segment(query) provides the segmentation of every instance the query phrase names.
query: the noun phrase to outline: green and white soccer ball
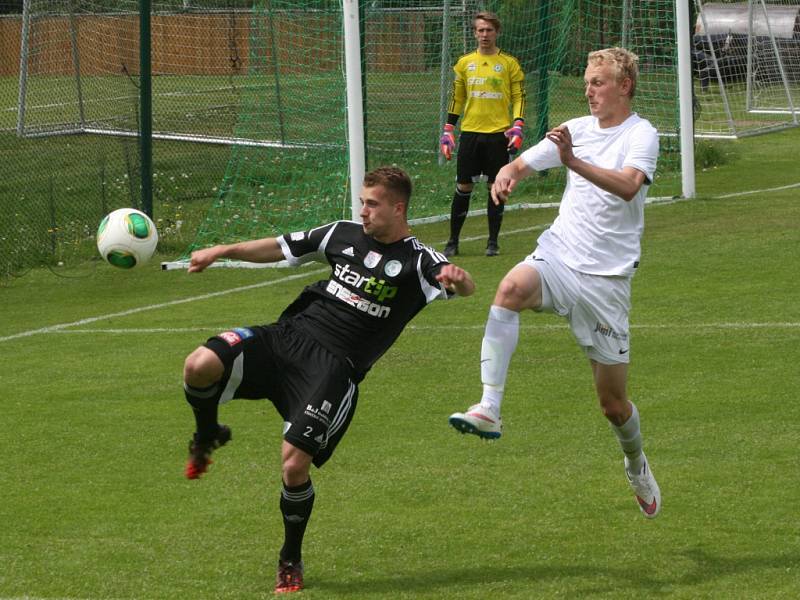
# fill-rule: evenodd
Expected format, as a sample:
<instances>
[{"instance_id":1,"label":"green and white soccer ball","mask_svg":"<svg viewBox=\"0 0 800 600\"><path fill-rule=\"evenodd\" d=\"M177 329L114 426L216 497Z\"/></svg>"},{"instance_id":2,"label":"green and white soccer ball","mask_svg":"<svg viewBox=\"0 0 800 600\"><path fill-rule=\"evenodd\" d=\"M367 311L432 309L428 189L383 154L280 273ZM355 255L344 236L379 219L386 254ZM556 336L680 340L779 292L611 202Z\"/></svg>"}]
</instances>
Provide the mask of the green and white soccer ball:
<instances>
[{"instance_id":1,"label":"green and white soccer ball","mask_svg":"<svg viewBox=\"0 0 800 600\"><path fill-rule=\"evenodd\" d=\"M143 212L130 208L122 208L109 213L101 222L97 231L97 246L101 256L110 264L121 269L130 269L146 263L152 256L155 251L158 240L158 235L156 227L152 220Z\"/></svg>"}]
</instances>

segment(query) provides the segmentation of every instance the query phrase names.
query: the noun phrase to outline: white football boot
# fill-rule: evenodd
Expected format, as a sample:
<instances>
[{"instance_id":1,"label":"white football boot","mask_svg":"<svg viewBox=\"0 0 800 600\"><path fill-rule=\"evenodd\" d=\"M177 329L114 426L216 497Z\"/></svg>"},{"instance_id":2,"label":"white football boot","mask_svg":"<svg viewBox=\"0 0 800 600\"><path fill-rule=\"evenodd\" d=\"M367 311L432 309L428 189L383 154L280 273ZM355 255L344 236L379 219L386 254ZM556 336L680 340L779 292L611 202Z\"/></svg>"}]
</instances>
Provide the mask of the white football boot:
<instances>
[{"instance_id":1,"label":"white football boot","mask_svg":"<svg viewBox=\"0 0 800 600\"><path fill-rule=\"evenodd\" d=\"M652 519L658 515L661 509L661 496L659 487L649 467L646 456L644 458L644 464L640 473L634 475L628 470L629 462L625 456L625 470L627 478L634 492L641 511L645 518Z\"/></svg>"},{"instance_id":2,"label":"white football boot","mask_svg":"<svg viewBox=\"0 0 800 600\"><path fill-rule=\"evenodd\" d=\"M502 418L489 409L477 404L472 406L464 413L459 412L452 414L449 418L450 425L463 433L468 433L476 435L484 439L496 439L500 437L502 433Z\"/></svg>"}]
</instances>

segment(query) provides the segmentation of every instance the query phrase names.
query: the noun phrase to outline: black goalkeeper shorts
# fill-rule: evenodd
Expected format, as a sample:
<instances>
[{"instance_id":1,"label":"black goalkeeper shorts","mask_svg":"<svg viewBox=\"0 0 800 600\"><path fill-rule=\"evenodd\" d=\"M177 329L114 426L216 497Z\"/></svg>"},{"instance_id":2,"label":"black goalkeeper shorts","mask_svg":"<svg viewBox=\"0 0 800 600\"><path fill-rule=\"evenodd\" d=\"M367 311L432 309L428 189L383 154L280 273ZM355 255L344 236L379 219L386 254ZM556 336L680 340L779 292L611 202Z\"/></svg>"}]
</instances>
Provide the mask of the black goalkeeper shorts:
<instances>
[{"instance_id":1,"label":"black goalkeeper shorts","mask_svg":"<svg viewBox=\"0 0 800 600\"><path fill-rule=\"evenodd\" d=\"M487 176L489 183L493 183L499 170L509 162L509 158L507 145L508 141L503 133L486 134L471 132L462 132L459 139L459 145L457 157L457 183L472 183L482 174Z\"/></svg>"},{"instance_id":2,"label":"black goalkeeper shorts","mask_svg":"<svg viewBox=\"0 0 800 600\"><path fill-rule=\"evenodd\" d=\"M285 321L265 326L242 327L223 332L209 339L204 346L215 352L225 366L220 404L235 398L270 399L284 420L284 440L312 455L315 466L320 467L328 460L350 424L357 404L358 390L350 366Z\"/></svg>"}]
</instances>

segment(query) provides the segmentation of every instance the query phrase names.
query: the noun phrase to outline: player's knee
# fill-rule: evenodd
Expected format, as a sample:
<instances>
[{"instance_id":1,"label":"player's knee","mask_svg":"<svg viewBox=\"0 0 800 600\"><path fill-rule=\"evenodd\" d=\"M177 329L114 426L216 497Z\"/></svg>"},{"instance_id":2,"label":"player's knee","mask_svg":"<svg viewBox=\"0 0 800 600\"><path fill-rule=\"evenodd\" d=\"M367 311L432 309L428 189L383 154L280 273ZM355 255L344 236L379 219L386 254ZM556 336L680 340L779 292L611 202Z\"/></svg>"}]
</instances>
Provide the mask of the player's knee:
<instances>
[{"instance_id":1,"label":"player's knee","mask_svg":"<svg viewBox=\"0 0 800 600\"><path fill-rule=\"evenodd\" d=\"M295 486L303 484L309 479L310 461L304 456L294 453L284 456L282 468L282 477L285 484L289 486Z\"/></svg>"},{"instance_id":2,"label":"player's knee","mask_svg":"<svg viewBox=\"0 0 800 600\"><path fill-rule=\"evenodd\" d=\"M224 371L224 365L217 355L212 351L202 346L198 348L187 357L184 364L184 382L190 386L199 388L206 387L220 380Z\"/></svg>"},{"instance_id":3,"label":"player's knee","mask_svg":"<svg viewBox=\"0 0 800 600\"><path fill-rule=\"evenodd\" d=\"M630 410L627 399L611 392L600 393L600 404L601 410L606 419L614 425L620 426L626 422L630 415Z\"/></svg>"},{"instance_id":4,"label":"player's knee","mask_svg":"<svg viewBox=\"0 0 800 600\"><path fill-rule=\"evenodd\" d=\"M529 300L530 292L529 287L523 284L514 278L506 277L501 282L498 287L495 298L494 304L512 310L520 311L527 306Z\"/></svg>"},{"instance_id":5,"label":"player's knee","mask_svg":"<svg viewBox=\"0 0 800 600\"><path fill-rule=\"evenodd\" d=\"M470 195L473 190L474 185L471 183L457 183L456 188L457 192L463 195Z\"/></svg>"}]
</instances>

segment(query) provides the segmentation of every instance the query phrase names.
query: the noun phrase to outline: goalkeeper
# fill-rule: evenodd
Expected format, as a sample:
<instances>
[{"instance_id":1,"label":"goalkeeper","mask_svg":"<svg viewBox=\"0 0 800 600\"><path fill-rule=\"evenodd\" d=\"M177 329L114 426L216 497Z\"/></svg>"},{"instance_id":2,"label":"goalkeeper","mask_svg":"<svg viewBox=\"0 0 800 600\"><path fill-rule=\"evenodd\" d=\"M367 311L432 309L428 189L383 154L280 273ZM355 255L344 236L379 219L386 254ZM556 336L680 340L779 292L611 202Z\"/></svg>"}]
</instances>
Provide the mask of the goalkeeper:
<instances>
[{"instance_id":1,"label":"goalkeeper","mask_svg":"<svg viewBox=\"0 0 800 600\"><path fill-rule=\"evenodd\" d=\"M455 144L455 126L463 113L457 160L456 188L451 206L450 236L444 251L445 256L450 257L458 254L460 233L466 219L474 184L482 174L487 177L490 189L500 168L509 162L509 155L515 155L522 144L525 103L524 74L516 58L501 51L496 44L501 25L497 15L491 12L479 12L473 20L473 27L478 46L475 51L461 56L454 66L455 76L451 92L447 120L440 141L441 150L446 159L450 160ZM487 204L488 228L487 256L496 256L499 251L498 238L503 216L504 204L494 204L489 194Z\"/></svg>"}]
</instances>

